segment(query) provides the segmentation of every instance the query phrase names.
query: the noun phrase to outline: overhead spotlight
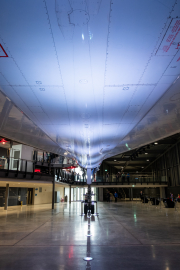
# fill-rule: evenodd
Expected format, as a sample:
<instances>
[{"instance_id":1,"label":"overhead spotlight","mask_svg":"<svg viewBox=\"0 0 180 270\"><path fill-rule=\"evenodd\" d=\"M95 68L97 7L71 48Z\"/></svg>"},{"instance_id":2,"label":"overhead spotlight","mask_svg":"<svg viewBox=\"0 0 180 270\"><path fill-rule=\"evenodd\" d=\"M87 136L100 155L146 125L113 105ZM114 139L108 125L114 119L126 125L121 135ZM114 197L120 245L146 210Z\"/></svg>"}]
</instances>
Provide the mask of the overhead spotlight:
<instances>
[{"instance_id":1,"label":"overhead spotlight","mask_svg":"<svg viewBox=\"0 0 180 270\"><path fill-rule=\"evenodd\" d=\"M159 143L157 142L153 143L157 145Z\"/></svg>"},{"instance_id":2,"label":"overhead spotlight","mask_svg":"<svg viewBox=\"0 0 180 270\"><path fill-rule=\"evenodd\" d=\"M149 153L146 152L145 154L147 155Z\"/></svg>"},{"instance_id":3,"label":"overhead spotlight","mask_svg":"<svg viewBox=\"0 0 180 270\"><path fill-rule=\"evenodd\" d=\"M149 161L149 159L146 160Z\"/></svg>"}]
</instances>

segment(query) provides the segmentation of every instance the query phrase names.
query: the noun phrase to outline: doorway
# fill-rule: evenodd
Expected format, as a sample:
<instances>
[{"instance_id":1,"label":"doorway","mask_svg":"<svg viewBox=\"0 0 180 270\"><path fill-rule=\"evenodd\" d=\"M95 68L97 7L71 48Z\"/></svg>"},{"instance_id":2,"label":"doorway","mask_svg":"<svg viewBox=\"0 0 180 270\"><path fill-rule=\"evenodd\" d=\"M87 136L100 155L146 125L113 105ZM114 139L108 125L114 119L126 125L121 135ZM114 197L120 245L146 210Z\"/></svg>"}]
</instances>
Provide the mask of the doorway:
<instances>
[{"instance_id":1,"label":"doorway","mask_svg":"<svg viewBox=\"0 0 180 270\"><path fill-rule=\"evenodd\" d=\"M27 195L27 205L32 205L33 203L33 188L28 188Z\"/></svg>"}]
</instances>

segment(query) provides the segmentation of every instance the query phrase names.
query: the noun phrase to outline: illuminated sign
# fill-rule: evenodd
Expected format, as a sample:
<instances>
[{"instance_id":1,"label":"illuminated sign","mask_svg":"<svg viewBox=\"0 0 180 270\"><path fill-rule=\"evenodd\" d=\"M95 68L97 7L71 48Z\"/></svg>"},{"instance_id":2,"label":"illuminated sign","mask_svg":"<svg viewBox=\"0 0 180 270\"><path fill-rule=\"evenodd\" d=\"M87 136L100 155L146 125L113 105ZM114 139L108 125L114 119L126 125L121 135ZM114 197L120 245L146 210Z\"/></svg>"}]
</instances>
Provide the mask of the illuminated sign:
<instances>
[{"instance_id":1,"label":"illuminated sign","mask_svg":"<svg viewBox=\"0 0 180 270\"><path fill-rule=\"evenodd\" d=\"M35 169L34 172L39 173L41 173L41 170L39 169Z\"/></svg>"}]
</instances>

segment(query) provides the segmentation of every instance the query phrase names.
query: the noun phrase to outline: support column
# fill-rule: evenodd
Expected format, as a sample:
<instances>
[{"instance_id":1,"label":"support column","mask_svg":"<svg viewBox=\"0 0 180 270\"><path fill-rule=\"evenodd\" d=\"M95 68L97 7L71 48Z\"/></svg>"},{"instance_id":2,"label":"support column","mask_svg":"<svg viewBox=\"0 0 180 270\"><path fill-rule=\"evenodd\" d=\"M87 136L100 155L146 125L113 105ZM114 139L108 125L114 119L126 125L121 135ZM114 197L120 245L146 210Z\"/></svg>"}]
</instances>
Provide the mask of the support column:
<instances>
[{"instance_id":1,"label":"support column","mask_svg":"<svg viewBox=\"0 0 180 270\"><path fill-rule=\"evenodd\" d=\"M76 202L78 199L78 187L76 187Z\"/></svg>"},{"instance_id":2,"label":"support column","mask_svg":"<svg viewBox=\"0 0 180 270\"><path fill-rule=\"evenodd\" d=\"M87 169L87 184L90 185L91 185L91 169Z\"/></svg>"},{"instance_id":3,"label":"support column","mask_svg":"<svg viewBox=\"0 0 180 270\"><path fill-rule=\"evenodd\" d=\"M55 174L53 180L52 193L52 209L54 209L55 193Z\"/></svg>"},{"instance_id":4,"label":"support column","mask_svg":"<svg viewBox=\"0 0 180 270\"><path fill-rule=\"evenodd\" d=\"M8 206L9 190L9 184L6 184L6 188L5 197L5 201L4 210L7 210Z\"/></svg>"},{"instance_id":5,"label":"support column","mask_svg":"<svg viewBox=\"0 0 180 270\"><path fill-rule=\"evenodd\" d=\"M160 187L160 198L165 198L165 187Z\"/></svg>"},{"instance_id":6,"label":"support column","mask_svg":"<svg viewBox=\"0 0 180 270\"><path fill-rule=\"evenodd\" d=\"M71 184L69 187L69 202L71 205Z\"/></svg>"},{"instance_id":7,"label":"support column","mask_svg":"<svg viewBox=\"0 0 180 270\"><path fill-rule=\"evenodd\" d=\"M103 202L103 188L99 188L99 201Z\"/></svg>"}]
</instances>

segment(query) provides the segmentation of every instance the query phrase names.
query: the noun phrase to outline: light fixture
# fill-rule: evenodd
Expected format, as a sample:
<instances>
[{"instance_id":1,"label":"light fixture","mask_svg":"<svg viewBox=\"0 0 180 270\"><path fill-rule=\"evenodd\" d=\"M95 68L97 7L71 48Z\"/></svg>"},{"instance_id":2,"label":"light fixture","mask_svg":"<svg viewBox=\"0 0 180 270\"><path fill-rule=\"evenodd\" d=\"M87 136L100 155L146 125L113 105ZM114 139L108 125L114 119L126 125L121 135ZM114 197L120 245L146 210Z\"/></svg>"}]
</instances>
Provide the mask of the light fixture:
<instances>
[{"instance_id":1,"label":"light fixture","mask_svg":"<svg viewBox=\"0 0 180 270\"><path fill-rule=\"evenodd\" d=\"M159 143L157 142L153 143L157 145Z\"/></svg>"},{"instance_id":2,"label":"light fixture","mask_svg":"<svg viewBox=\"0 0 180 270\"><path fill-rule=\"evenodd\" d=\"M145 154L147 155L149 153L146 152Z\"/></svg>"},{"instance_id":3,"label":"light fixture","mask_svg":"<svg viewBox=\"0 0 180 270\"><path fill-rule=\"evenodd\" d=\"M88 261L90 261L94 259L91 257L84 257L83 260Z\"/></svg>"},{"instance_id":4,"label":"light fixture","mask_svg":"<svg viewBox=\"0 0 180 270\"><path fill-rule=\"evenodd\" d=\"M149 161L148 158L147 161Z\"/></svg>"},{"instance_id":5,"label":"light fixture","mask_svg":"<svg viewBox=\"0 0 180 270\"><path fill-rule=\"evenodd\" d=\"M1 143L4 145L7 141L4 139L3 138L0 142Z\"/></svg>"},{"instance_id":6,"label":"light fixture","mask_svg":"<svg viewBox=\"0 0 180 270\"><path fill-rule=\"evenodd\" d=\"M118 160L113 160L116 161Z\"/></svg>"}]
</instances>

